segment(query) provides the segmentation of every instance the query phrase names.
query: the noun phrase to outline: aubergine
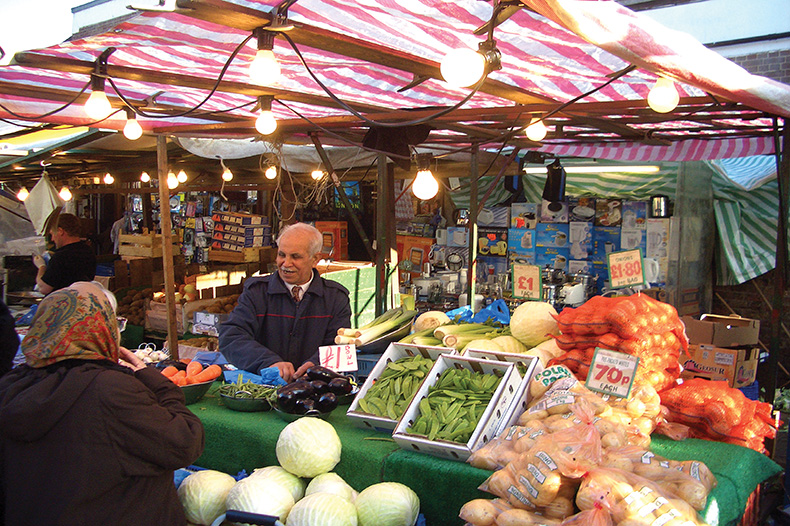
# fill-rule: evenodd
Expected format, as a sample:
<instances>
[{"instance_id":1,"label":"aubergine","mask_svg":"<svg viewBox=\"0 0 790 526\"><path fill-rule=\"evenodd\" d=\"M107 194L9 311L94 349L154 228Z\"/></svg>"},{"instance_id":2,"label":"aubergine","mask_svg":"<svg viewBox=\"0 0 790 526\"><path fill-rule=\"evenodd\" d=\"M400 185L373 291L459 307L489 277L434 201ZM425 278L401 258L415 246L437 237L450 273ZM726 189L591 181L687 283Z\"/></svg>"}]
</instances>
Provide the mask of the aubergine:
<instances>
[{"instance_id":1,"label":"aubergine","mask_svg":"<svg viewBox=\"0 0 790 526\"><path fill-rule=\"evenodd\" d=\"M321 366L312 366L306 370L305 375L311 380L320 380L329 383L332 379L342 377L342 375L325 367Z\"/></svg>"},{"instance_id":2,"label":"aubergine","mask_svg":"<svg viewBox=\"0 0 790 526\"><path fill-rule=\"evenodd\" d=\"M321 380L314 380L309 383L313 388L315 396L319 396L325 393L330 392L329 384Z\"/></svg>"},{"instance_id":3,"label":"aubergine","mask_svg":"<svg viewBox=\"0 0 790 526\"><path fill-rule=\"evenodd\" d=\"M305 414L310 411L314 409L316 402L311 398L306 398L302 399L296 399L294 410L289 413L296 414Z\"/></svg>"},{"instance_id":4,"label":"aubergine","mask_svg":"<svg viewBox=\"0 0 790 526\"><path fill-rule=\"evenodd\" d=\"M157 362L154 364L156 368L161 370L169 366L173 366L179 370L186 370L187 366L188 365L178 360L167 359Z\"/></svg>"},{"instance_id":5,"label":"aubergine","mask_svg":"<svg viewBox=\"0 0 790 526\"><path fill-rule=\"evenodd\" d=\"M320 395L318 399L316 400L314 405L315 409L323 413L328 413L334 410L338 405L338 400L336 394L329 392L327 392Z\"/></svg>"},{"instance_id":6,"label":"aubergine","mask_svg":"<svg viewBox=\"0 0 790 526\"><path fill-rule=\"evenodd\" d=\"M353 388L350 379L344 376L343 377L335 378L330 381L328 385L329 387L329 391L333 393L337 396L341 396L352 393Z\"/></svg>"}]
</instances>

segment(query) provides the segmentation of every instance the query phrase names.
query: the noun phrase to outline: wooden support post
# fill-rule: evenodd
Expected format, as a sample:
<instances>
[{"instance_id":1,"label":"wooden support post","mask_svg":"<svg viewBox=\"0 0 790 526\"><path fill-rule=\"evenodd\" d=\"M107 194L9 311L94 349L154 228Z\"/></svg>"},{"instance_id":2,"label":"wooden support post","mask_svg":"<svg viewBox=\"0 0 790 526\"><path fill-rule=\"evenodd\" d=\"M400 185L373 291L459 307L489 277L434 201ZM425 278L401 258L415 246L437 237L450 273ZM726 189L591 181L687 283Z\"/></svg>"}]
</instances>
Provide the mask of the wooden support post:
<instances>
[{"instance_id":1,"label":"wooden support post","mask_svg":"<svg viewBox=\"0 0 790 526\"><path fill-rule=\"evenodd\" d=\"M165 291L167 310L167 340L171 359L178 360L178 341L175 296L175 280L172 241L172 227L169 201L170 197L167 182L168 167L167 150L167 137L163 135L157 135L157 163L159 187L160 215L160 224L162 231L163 252L162 256L163 264Z\"/></svg>"},{"instance_id":2,"label":"wooden support post","mask_svg":"<svg viewBox=\"0 0 790 526\"><path fill-rule=\"evenodd\" d=\"M470 166L470 198L468 228L468 236L469 258L467 270L467 299L468 303L474 312L475 300L477 265L477 228L478 206L478 161L479 147L476 143L471 151Z\"/></svg>"},{"instance_id":3,"label":"wooden support post","mask_svg":"<svg viewBox=\"0 0 790 526\"><path fill-rule=\"evenodd\" d=\"M376 221L377 225L376 232L376 284L375 297L376 317L386 311L389 306L388 299L389 295L388 291L389 267L393 260L397 261L397 255L393 257L391 253L396 247L392 205L394 201L394 175L388 167L386 154L379 154L377 161L378 173L377 182Z\"/></svg>"}]
</instances>

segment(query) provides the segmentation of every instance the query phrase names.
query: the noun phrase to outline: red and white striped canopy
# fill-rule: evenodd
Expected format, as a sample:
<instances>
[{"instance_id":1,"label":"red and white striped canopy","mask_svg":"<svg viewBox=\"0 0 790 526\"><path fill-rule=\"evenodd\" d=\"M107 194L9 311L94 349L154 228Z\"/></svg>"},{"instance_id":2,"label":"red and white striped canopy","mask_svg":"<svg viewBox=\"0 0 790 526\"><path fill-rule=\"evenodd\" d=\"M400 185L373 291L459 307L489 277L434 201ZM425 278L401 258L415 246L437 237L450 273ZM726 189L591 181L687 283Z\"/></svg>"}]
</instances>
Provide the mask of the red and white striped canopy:
<instances>
[{"instance_id":1,"label":"red and white striped canopy","mask_svg":"<svg viewBox=\"0 0 790 526\"><path fill-rule=\"evenodd\" d=\"M482 88L457 113L446 116L469 126L489 127L490 144L532 115L541 115L581 96L585 96L549 121L556 129L543 143L544 150L560 154L625 159L629 161L707 159L773 152L770 115L790 117L790 86L751 74L685 35L674 32L611 1L567 0L523 0L524 6L495 28L492 36L502 54L502 69L489 74L490 89ZM286 38L278 35L273 49L284 71L280 83L263 89L250 83L246 70L256 51L255 38L243 46L209 98L210 90L235 48L251 35L242 13L268 15L279 5L273 0L179 0L176 12L142 12L107 32L19 55L15 65L0 67L0 118L17 122L30 121L121 129L127 115L122 111L97 124L85 116L81 102L90 89L88 67L106 48L116 48L107 61L111 82L106 89L112 100L116 91L142 109L138 119L147 132L186 136L238 138L249 137L257 91L276 95L273 110L279 122L300 121L364 124L337 105L317 83ZM433 72L450 49L464 45L475 49L482 39L473 32L491 19L493 4L477 0L401 2L390 0L299 0L288 7L287 20L298 28L366 44L366 58L297 43L296 47L310 70L336 97L368 115L405 110L434 110L455 105L469 93L467 89L455 89L432 77L405 91L398 91L415 79L404 63ZM643 102L658 73L675 79L682 99L707 101L686 118L635 117L634 104L646 115ZM605 128L590 130L576 112L631 130L633 137L625 137ZM438 125L430 140L451 141L459 132ZM612 75L631 65L638 68L608 84ZM634 139L641 137L655 138L660 133L661 145ZM206 9L216 10L216 21L206 21ZM485 109L500 117L488 120ZM67 104L83 93L80 103ZM202 103L196 111L178 115ZM221 23L225 10L229 22ZM116 95L114 106L123 106Z\"/></svg>"}]
</instances>

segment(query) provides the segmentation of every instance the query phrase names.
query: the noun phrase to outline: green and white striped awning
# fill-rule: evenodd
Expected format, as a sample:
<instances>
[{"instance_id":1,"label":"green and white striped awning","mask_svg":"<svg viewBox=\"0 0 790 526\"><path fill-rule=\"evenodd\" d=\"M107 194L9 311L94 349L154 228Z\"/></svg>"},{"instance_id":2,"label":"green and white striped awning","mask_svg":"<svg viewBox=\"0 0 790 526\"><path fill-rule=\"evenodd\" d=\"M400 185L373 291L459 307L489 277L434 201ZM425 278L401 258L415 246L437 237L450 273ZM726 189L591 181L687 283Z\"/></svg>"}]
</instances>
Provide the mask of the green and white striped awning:
<instances>
[{"instance_id":1,"label":"green and white striped awning","mask_svg":"<svg viewBox=\"0 0 790 526\"><path fill-rule=\"evenodd\" d=\"M768 155L710 161L705 161L714 173L712 177L715 218L719 242L717 249L716 282L720 285L733 285L743 283L775 268L777 218L778 214L778 188L775 157ZM657 194L676 196L677 163L662 163L658 174L566 174L566 195L642 200ZM522 175L526 202L540 202L546 177L542 175ZM500 182L485 204L490 207L505 202L511 195ZM469 207L469 191L466 187L451 194L455 207ZM487 175L479 180L479 196L484 195L495 178Z\"/></svg>"}]
</instances>

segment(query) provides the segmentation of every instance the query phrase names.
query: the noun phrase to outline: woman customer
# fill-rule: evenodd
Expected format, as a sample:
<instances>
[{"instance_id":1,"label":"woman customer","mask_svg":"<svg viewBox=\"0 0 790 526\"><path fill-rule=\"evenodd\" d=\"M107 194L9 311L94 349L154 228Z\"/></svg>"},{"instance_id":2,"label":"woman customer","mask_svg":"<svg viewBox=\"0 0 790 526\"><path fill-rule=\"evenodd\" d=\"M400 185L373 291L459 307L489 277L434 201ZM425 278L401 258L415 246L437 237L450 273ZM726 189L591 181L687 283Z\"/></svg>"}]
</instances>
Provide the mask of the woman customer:
<instances>
[{"instance_id":1,"label":"woman customer","mask_svg":"<svg viewBox=\"0 0 790 526\"><path fill-rule=\"evenodd\" d=\"M120 338L115 312L114 297L96 282L78 282L49 294L40 304L21 348L27 362L0 378L0 487L5 525L183 525L187 524L173 484L173 470L192 464L202 452L204 436L201 421L187 409L181 389L119 344Z\"/></svg>"}]
</instances>

